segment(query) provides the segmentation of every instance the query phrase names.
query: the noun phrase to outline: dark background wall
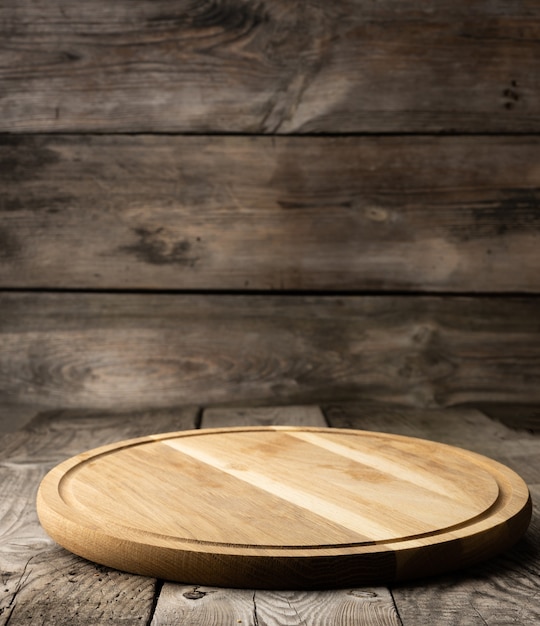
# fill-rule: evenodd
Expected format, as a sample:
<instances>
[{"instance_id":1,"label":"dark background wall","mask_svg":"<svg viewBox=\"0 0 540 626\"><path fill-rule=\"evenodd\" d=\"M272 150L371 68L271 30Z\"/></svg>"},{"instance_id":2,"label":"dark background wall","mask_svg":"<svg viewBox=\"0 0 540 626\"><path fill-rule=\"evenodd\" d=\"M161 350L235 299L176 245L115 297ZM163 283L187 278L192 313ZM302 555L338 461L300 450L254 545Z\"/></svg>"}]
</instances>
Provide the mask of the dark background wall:
<instances>
[{"instance_id":1,"label":"dark background wall","mask_svg":"<svg viewBox=\"0 0 540 626\"><path fill-rule=\"evenodd\" d=\"M260 0L83 0L3 0L0 13L0 426L12 427L38 413L65 408L124 411L184 405L305 403L364 398L425 407L484 402L539 402L540 396L540 4L507 0L368 1Z\"/></svg>"}]
</instances>

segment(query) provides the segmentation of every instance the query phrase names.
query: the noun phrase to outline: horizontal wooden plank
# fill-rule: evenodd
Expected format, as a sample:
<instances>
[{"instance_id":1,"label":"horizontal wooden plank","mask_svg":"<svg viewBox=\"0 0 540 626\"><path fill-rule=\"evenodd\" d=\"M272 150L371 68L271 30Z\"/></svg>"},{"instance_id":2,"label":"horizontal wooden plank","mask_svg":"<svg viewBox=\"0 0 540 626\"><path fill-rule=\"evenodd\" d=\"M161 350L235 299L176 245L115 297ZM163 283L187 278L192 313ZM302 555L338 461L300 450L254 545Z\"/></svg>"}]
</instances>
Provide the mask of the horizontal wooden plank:
<instances>
[{"instance_id":1,"label":"horizontal wooden plank","mask_svg":"<svg viewBox=\"0 0 540 626\"><path fill-rule=\"evenodd\" d=\"M194 587L166 584L162 591L150 626L171 626L175 624L189 624L193 626L212 626L220 624L229 624L239 626L263 625L274 626L325 626L330 623L345 626L403 626L396 612L390 592L383 587L316 591L272 591L240 589L229 589L201 586Z\"/></svg>"},{"instance_id":2,"label":"horizontal wooden plank","mask_svg":"<svg viewBox=\"0 0 540 626\"><path fill-rule=\"evenodd\" d=\"M7 287L130 289L337 290L404 290L475 292L540 292L537 252L540 246L540 140L536 137L453 137L380 138L76 136L5 136L0 141L0 285Z\"/></svg>"},{"instance_id":3,"label":"horizontal wooden plank","mask_svg":"<svg viewBox=\"0 0 540 626\"><path fill-rule=\"evenodd\" d=\"M447 406L467 402L540 402L540 298L382 297L331 297L87 294L5 293L0 295L0 387L5 403L72 408L97 407L119 411L186 404L214 405L219 403L300 404L362 398L420 406Z\"/></svg>"},{"instance_id":4,"label":"horizontal wooden plank","mask_svg":"<svg viewBox=\"0 0 540 626\"><path fill-rule=\"evenodd\" d=\"M540 29L540 9L535 1L440 0L435 3L402 3L391 0L368 3L361 0L339 0L329 3L315 2L220 0L167 2L87 0L76 11L59 0L3 0L0 12L0 71L2 116L0 130L12 131L156 131L288 133L292 132L467 131L538 131L540 127L540 78L537 45Z\"/></svg>"},{"instance_id":5,"label":"horizontal wooden plank","mask_svg":"<svg viewBox=\"0 0 540 626\"><path fill-rule=\"evenodd\" d=\"M219 428L241 426L258 426L285 425L299 427L326 427L327 423L319 407L315 406L297 406L252 407L241 406L237 407L212 407L207 409L202 413L201 428Z\"/></svg>"}]
</instances>

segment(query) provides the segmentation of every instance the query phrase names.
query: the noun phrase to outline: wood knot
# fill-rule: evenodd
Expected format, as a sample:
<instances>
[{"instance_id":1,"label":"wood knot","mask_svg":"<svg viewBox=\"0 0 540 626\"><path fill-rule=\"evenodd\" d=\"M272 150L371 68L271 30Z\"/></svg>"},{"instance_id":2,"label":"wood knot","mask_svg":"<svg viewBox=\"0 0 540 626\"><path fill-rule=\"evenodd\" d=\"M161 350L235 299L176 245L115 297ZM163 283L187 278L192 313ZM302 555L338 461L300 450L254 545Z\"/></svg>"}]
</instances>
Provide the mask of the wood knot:
<instances>
[{"instance_id":1,"label":"wood knot","mask_svg":"<svg viewBox=\"0 0 540 626\"><path fill-rule=\"evenodd\" d=\"M184 597L191 600L197 600L202 598L206 596L208 594L205 592L201 591L196 588L195 588L191 591L190 591L183 593L183 597Z\"/></svg>"},{"instance_id":2,"label":"wood knot","mask_svg":"<svg viewBox=\"0 0 540 626\"><path fill-rule=\"evenodd\" d=\"M366 215L369 220L375 222L384 222L388 221L389 217L388 211L385 209L380 207L372 206L366 211Z\"/></svg>"},{"instance_id":3,"label":"wood knot","mask_svg":"<svg viewBox=\"0 0 540 626\"><path fill-rule=\"evenodd\" d=\"M503 90L502 95L505 101L503 106L507 109L511 109L517 104L520 99L520 94L518 90L518 86L517 81L513 80L512 79L511 86Z\"/></svg>"}]
</instances>

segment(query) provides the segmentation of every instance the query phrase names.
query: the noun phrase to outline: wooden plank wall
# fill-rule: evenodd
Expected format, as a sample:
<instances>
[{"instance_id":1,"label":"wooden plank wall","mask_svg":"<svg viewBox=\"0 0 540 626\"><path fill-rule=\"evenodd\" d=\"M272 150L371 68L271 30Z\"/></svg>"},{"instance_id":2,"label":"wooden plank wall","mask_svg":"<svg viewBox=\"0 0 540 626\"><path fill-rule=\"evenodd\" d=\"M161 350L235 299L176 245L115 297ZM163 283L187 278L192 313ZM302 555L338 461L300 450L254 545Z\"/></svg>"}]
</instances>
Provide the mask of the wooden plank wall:
<instances>
[{"instance_id":1,"label":"wooden plank wall","mask_svg":"<svg viewBox=\"0 0 540 626\"><path fill-rule=\"evenodd\" d=\"M0 426L27 419L37 412L66 407L99 408L258 403L317 402L361 398L384 400L414 406L446 406L467 402L540 401L540 5L532 0L439 0L433 1L291 0L115 0L4 0L0 7Z\"/></svg>"}]
</instances>

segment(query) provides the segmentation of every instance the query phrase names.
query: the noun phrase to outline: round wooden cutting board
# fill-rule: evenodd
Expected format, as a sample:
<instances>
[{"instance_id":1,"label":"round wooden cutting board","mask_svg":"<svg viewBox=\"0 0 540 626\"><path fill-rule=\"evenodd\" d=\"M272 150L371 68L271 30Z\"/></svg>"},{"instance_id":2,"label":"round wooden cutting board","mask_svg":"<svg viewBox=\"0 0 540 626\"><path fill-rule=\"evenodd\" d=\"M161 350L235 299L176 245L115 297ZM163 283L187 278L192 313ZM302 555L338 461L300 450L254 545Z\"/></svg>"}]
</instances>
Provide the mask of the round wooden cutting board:
<instances>
[{"instance_id":1,"label":"round wooden cutting board","mask_svg":"<svg viewBox=\"0 0 540 626\"><path fill-rule=\"evenodd\" d=\"M200 585L259 588L323 588L388 582L436 574L475 563L510 547L525 531L531 518L531 503L527 486L519 476L505 466L477 454L446 445L408 437L354 430L282 427L276 426L185 431L129 440L83 453L57 466L43 480L38 493L38 513L43 527L60 545L87 559L129 572Z\"/></svg>"}]
</instances>

